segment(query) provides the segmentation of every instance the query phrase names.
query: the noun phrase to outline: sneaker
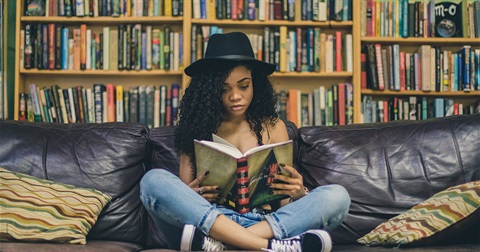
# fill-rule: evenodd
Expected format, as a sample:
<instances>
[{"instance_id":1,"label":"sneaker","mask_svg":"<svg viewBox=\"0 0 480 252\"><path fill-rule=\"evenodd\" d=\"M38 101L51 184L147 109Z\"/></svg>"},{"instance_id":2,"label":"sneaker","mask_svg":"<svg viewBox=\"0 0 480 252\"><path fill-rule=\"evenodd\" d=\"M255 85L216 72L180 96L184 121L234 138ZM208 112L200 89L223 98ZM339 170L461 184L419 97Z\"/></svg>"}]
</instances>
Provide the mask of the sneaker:
<instances>
[{"instance_id":1,"label":"sneaker","mask_svg":"<svg viewBox=\"0 0 480 252\"><path fill-rule=\"evenodd\" d=\"M269 246L268 251L277 252L330 252L332 248L332 242L330 236L326 231L322 230L310 230L306 232L294 237L286 239L281 240L273 239L269 241Z\"/></svg>"},{"instance_id":2,"label":"sneaker","mask_svg":"<svg viewBox=\"0 0 480 252\"><path fill-rule=\"evenodd\" d=\"M180 250L185 251L221 251L225 250L225 246L221 242L214 239L210 237L205 235L193 225L184 225L181 241Z\"/></svg>"}]
</instances>

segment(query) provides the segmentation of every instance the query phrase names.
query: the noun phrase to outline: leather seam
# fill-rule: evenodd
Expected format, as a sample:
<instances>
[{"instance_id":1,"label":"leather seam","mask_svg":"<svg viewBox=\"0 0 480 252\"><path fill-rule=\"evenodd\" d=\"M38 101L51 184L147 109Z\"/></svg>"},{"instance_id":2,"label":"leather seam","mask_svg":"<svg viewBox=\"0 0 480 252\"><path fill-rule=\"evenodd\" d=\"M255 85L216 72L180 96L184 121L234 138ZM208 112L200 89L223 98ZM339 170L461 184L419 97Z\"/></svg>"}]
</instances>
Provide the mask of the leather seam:
<instances>
[{"instance_id":1,"label":"leather seam","mask_svg":"<svg viewBox=\"0 0 480 252\"><path fill-rule=\"evenodd\" d=\"M460 167L462 174L463 182L461 183L466 183L465 172L463 163L461 155L459 146L458 141L456 137L455 133L450 122L448 122L448 127L451 133L453 142L455 147L455 151L457 158L458 163Z\"/></svg>"}]
</instances>

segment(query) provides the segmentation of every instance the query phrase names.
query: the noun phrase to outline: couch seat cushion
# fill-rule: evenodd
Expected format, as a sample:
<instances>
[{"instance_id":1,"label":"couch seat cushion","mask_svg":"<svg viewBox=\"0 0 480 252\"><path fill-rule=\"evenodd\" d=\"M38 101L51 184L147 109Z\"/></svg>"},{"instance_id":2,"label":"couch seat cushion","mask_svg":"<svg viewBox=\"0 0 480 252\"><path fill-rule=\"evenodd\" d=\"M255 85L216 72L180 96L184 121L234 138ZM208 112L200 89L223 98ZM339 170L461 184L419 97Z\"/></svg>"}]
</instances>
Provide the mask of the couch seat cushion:
<instances>
[{"instance_id":1,"label":"couch seat cushion","mask_svg":"<svg viewBox=\"0 0 480 252\"><path fill-rule=\"evenodd\" d=\"M103 252L107 251L122 252L135 252L140 251L142 247L137 244L125 242L115 241L93 240L89 240L86 245L59 244L45 243L20 243L8 242L0 244L2 252L16 252L20 251L25 252L66 252L64 251L73 252Z\"/></svg>"}]
</instances>

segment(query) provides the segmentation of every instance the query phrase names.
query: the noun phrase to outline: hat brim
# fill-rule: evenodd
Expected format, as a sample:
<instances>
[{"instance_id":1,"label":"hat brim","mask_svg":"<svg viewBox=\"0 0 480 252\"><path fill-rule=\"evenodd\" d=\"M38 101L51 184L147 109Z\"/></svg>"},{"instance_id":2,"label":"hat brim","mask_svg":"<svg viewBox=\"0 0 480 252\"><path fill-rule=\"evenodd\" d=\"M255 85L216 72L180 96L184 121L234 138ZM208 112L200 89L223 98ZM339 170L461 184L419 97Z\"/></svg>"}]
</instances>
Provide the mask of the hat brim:
<instances>
[{"instance_id":1,"label":"hat brim","mask_svg":"<svg viewBox=\"0 0 480 252\"><path fill-rule=\"evenodd\" d=\"M254 59L246 60L244 59L240 60L230 59L208 58L203 58L196 61L184 69L185 74L191 77L195 75L213 67L218 66L224 64L228 62L244 62L252 66L255 71L259 71L267 75L271 74L276 70L276 65Z\"/></svg>"}]
</instances>

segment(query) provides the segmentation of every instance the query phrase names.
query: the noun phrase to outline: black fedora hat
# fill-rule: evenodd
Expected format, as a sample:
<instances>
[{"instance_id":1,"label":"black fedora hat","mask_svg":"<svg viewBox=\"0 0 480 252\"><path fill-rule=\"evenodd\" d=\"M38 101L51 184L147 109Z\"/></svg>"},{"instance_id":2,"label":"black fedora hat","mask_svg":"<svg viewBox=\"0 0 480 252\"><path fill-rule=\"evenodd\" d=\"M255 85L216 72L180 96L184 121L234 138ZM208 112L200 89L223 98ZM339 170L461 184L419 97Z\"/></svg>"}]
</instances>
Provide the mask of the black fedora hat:
<instances>
[{"instance_id":1,"label":"black fedora hat","mask_svg":"<svg viewBox=\"0 0 480 252\"><path fill-rule=\"evenodd\" d=\"M192 76L204 70L229 61L245 62L253 67L257 71L261 71L268 75L275 71L276 65L261 61L255 59L253 50L249 39L246 34L239 32L230 32L232 33L218 34L214 34L210 36L205 53L204 57L194 62L183 70L188 76Z\"/></svg>"}]
</instances>

